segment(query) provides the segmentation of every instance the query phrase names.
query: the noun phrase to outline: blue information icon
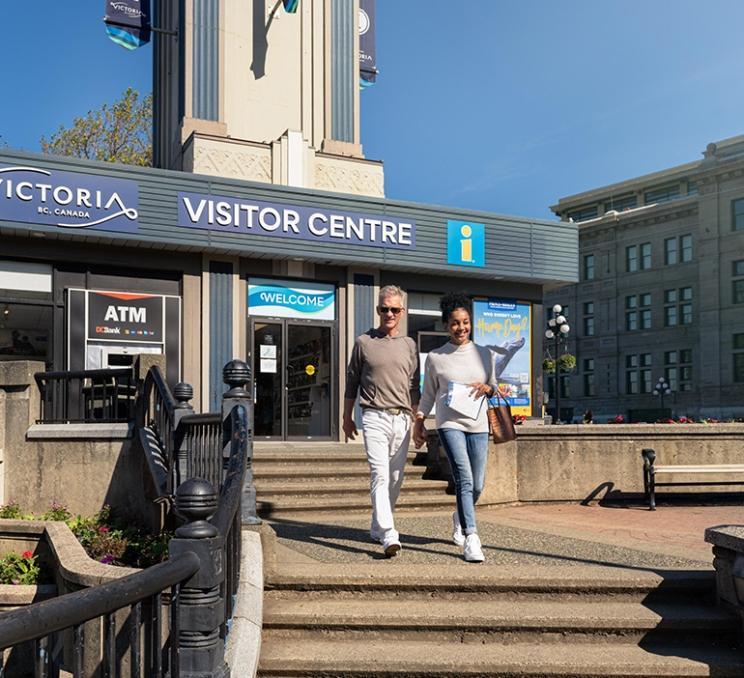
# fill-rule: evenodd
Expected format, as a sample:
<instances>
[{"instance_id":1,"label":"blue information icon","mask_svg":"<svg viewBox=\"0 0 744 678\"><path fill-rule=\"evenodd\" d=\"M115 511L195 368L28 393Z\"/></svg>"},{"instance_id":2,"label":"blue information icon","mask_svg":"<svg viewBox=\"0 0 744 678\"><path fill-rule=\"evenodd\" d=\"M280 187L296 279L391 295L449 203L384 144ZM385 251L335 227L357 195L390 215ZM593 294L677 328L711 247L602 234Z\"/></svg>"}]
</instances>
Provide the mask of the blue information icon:
<instances>
[{"instance_id":1,"label":"blue information icon","mask_svg":"<svg viewBox=\"0 0 744 678\"><path fill-rule=\"evenodd\" d=\"M449 220L447 225L448 229L447 250L447 260L448 264L482 267L485 267L485 225L481 223Z\"/></svg>"}]
</instances>

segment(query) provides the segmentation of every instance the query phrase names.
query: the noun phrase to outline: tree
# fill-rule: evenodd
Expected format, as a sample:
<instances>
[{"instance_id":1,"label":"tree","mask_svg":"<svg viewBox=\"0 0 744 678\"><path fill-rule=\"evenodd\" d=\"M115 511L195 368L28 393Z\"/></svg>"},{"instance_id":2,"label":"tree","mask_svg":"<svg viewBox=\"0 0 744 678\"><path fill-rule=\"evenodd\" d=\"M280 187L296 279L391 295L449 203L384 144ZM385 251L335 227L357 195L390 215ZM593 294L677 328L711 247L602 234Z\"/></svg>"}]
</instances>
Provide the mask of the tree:
<instances>
[{"instance_id":1,"label":"tree","mask_svg":"<svg viewBox=\"0 0 744 678\"><path fill-rule=\"evenodd\" d=\"M110 105L104 104L99 110L89 111L86 116L75 119L70 127L61 126L49 139L42 137L40 143L43 152L109 162L116 162L133 165L152 166L152 94L141 97L137 91L130 87L124 93L121 98Z\"/></svg>"}]
</instances>

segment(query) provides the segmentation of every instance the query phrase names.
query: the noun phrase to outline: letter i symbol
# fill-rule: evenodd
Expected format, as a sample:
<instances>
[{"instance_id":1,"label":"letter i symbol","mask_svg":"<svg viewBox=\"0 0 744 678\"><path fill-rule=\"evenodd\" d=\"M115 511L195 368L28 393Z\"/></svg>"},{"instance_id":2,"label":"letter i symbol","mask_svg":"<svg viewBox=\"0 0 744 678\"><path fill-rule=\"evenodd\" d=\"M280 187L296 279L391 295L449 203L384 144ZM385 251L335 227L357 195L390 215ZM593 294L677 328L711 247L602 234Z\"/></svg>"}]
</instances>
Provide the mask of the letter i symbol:
<instances>
[{"instance_id":1,"label":"letter i symbol","mask_svg":"<svg viewBox=\"0 0 744 678\"><path fill-rule=\"evenodd\" d=\"M472 262L472 240L470 239L472 234L472 228L468 225L463 225L460 230L462 238L461 241L461 261L466 262Z\"/></svg>"}]
</instances>

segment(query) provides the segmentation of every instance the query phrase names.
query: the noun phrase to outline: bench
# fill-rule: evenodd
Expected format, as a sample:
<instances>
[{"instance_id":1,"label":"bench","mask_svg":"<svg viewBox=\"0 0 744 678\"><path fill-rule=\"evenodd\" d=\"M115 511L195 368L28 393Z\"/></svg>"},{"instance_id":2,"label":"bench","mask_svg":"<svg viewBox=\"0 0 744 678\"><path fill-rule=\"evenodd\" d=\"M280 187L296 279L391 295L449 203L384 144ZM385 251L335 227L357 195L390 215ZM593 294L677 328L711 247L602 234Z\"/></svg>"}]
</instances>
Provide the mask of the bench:
<instances>
[{"instance_id":1,"label":"bench","mask_svg":"<svg viewBox=\"0 0 744 678\"><path fill-rule=\"evenodd\" d=\"M710 481L705 479L705 474L744 474L744 464L680 465L655 465L656 454L653 449L642 449L643 469L644 495L649 504L649 510L656 510L655 491L656 487L681 486L693 486L702 485L711 486L734 485L744 485L744 481ZM701 479L697 481L671 482L665 482L661 483L656 481L656 474L667 474L702 475Z\"/></svg>"}]
</instances>

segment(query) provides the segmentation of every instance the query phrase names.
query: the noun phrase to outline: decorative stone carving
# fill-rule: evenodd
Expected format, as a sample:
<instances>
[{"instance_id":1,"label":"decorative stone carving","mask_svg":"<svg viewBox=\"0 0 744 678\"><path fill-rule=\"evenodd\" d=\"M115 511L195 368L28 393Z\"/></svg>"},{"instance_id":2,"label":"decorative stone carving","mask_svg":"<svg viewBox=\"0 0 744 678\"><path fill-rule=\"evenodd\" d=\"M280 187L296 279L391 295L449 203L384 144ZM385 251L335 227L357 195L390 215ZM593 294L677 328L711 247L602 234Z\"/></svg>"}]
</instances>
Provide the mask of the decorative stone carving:
<instances>
[{"instance_id":1,"label":"decorative stone carving","mask_svg":"<svg viewBox=\"0 0 744 678\"><path fill-rule=\"evenodd\" d=\"M195 139L193 151L193 172L197 173L269 183L272 183L272 173L271 152L269 147L264 148L227 142L217 142L201 139Z\"/></svg>"},{"instance_id":2,"label":"decorative stone carving","mask_svg":"<svg viewBox=\"0 0 744 678\"><path fill-rule=\"evenodd\" d=\"M384 177L382 165L342 160L337 158L326 158L319 154L315 160L315 168L314 187L318 189L376 197L384 197Z\"/></svg>"}]
</instances>

